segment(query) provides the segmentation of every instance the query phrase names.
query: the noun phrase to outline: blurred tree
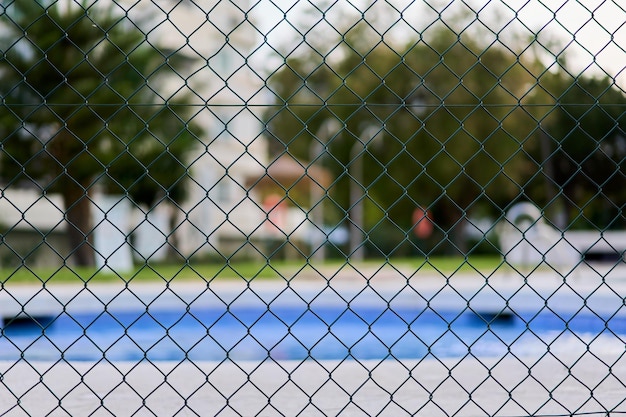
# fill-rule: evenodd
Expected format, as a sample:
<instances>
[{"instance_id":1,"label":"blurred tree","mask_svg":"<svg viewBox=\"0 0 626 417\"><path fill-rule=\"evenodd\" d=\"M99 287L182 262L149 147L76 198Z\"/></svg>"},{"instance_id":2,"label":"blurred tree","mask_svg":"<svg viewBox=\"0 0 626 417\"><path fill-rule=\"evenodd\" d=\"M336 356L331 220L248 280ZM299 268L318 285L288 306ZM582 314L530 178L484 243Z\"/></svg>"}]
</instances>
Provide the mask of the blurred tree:
<instances>
[{"instance_id":1,"label":"blurred tree","mask_svg":"<svg viewBox=\"0 0 626 417\"><path fill-rule=\"evenodd\" d=\"M318 129L327 119L336 119L341 128L326 144L332 156L324 162L338 178L330 192L340 214L345 215L351 205L347 199L354 145L360 149L366 167L363 185L367 190L366 205L366 227L374 237L379 227L387 235L400 236L382 253L394 252L401 241L410 238L413 210L418 206L430 209L439 230L453 240L452 250L465 252L463 233L468 212L478 209L500 215L503 208L521 192L530 164L525 155L525 141L536 128L536 121L524 106L524 101L537 80L535 74L541 72L537 62L525 62L512 50L494 45L488 47L476 39L459 36L446 26L439 27L427 38L398 47L364 35L368 25L363 22L351 27L330 55L306 54L287 60L286 65L269 80L279 104L278 110L268 114L268 129L276 139L273 148L275 152L289 151L305 159L312 142L326 140L317 136ZM367 148L358 142L369 125L380 131Z\"/></svg>"},{"instance_id":2,"label":"blurred tree","mask_svg":"<svg viewBox=\"0 0 626 417\"><path fill-rule=\"evenodd\" d=\"M624 188L626 161L626 95L609 77L572 76L565 68L557 72L547 74L541 80L541 86L553 99L554 104L546 108L542 122L543 127L543 155L536 157L553 168L549 175L550 180L560 191L556 196L565 207L567 226L587 228L622 228L626 226L626 220L622 212L626 199L626 192ZM540 150L537 146L533 154L538 154Z\"/></svg>"},{"instance_id":3,"label":"blurred tree","mask_svg":"<svg viewBox=\"0 0 626 417\"><path fill-rule=\"evenodd\" d=\"M94 262L93 251L89 242L91 230L90 194L96 185L108 192L127 194L138 203L153 204L159 197L178 201L184 197L185 153L192 145L198 132L185 117L187 100L181 95L168 95L163 87L164 78L172 79L183 60L152 45L135 25L116 13L114 2L104 7L92 2L53 2L27 0L3 2L0 16L2 53L0 57L0 93L4 99L0 107L1 171L7 185L35 184L42 192L60 192L64 199L69 238L75 264L90 265Z\"/></svg>"}]
</instances>

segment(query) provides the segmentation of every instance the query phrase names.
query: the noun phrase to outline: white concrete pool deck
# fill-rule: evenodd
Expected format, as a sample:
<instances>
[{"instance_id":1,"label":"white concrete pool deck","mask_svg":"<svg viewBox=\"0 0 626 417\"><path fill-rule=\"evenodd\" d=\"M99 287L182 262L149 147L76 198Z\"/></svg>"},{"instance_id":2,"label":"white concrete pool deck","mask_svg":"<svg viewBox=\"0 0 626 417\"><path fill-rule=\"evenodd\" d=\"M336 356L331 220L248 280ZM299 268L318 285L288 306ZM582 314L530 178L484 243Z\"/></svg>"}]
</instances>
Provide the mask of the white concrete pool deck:
<instances>
[{"instance_id":1,"label":"white concrete pool deck","mask_svg":"<svg viewBox=\"0 0 626 417\"><path fill-rule=\"evenodd\" d=\"M0 362L0 415L103 416L145 415L262 416L372 415L477 416L577 415L604 416L608 411L626 413L626 363L624 347L596 350L596 345L581 341L579 345L563 353L552 350L545 355L507 356L479 361L471 357L441 361L435 358L405 361L281 361L269 359L264 362L116 362L40 362L14 361ZM244 281L226 280L205 284L197 282L89 285L5 286L0 293L0 314L9 317L24 312L35 316L76 311L133 308L179 308L187 303L212 305L274 303L383 303L391 305L429 306L435 309L471 308L481 312L496 312L506 308L529 311L545 308L571 312L587 308L607 314L622 313L626 291L626 268L579 267L574 271L537 271L531 274L520 274L510 271L485 275L478 273L452 274L449 278L435 272L397 271L388 265L381 270L370 269L357 272L348 267L339 270L309 271L298 273L291 281L273 280Z\"/></svg>"}]
</instances>

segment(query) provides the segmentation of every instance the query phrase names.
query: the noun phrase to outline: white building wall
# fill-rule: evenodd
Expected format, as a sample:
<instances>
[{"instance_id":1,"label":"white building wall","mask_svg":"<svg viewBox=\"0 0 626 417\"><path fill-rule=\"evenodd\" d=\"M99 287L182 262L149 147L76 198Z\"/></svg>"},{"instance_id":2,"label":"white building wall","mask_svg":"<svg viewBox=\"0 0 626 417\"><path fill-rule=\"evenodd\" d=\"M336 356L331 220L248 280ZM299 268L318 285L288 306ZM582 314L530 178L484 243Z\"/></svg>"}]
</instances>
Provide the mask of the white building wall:
<instances>
[{"instance_id":1,"label":"white building wall","mask_svg":"<svg viewBox=\"0 0 626 417\"><path fill-rule=\"evenodd\" d=\"M198 110L193 120L205 129L205 136L190 157L189 197L180 211L177 232L178 250L184 255L205 255L222 249L223 240L244 242L263 221L265 214L255 196L246 189L247 178L261 176L267 164L267 142L262 136L263 126L260 120L260 110L256 110L263 82L247 64L247 57L255 43L256 32L243 10L247 9L249 1L217 1L211 0L198 2L165 0L157 2L142 0L135 5L130 0L128 13L131 19L143 22L149 39L168 49L184 53L190 60L183 73L171 76L169 89L190 95Z\"/></svg>"}]
</instances>

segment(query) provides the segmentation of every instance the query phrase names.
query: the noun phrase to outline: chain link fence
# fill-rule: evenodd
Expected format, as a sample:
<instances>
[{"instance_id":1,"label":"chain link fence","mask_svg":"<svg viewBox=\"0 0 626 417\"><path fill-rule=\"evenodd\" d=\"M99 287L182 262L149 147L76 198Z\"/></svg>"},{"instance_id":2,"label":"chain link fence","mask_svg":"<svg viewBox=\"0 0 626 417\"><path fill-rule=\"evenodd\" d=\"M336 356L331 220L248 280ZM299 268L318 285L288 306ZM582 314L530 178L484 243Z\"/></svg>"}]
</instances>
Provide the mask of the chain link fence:
<instances>
[{"instance_id":1,"label":"chain link fence","mask_svg":"<svg viewBox=\"0 0 626 417\"><path fill-rule=\"evenodd\" d=\"M626 10L620 1L523 1L357 0L353 1L195 0L0 0L0 280L0 412L4 415L243 415L608 416L626 414L625 214L626 122L625 110Z\"/></svg>"}]
</instances>

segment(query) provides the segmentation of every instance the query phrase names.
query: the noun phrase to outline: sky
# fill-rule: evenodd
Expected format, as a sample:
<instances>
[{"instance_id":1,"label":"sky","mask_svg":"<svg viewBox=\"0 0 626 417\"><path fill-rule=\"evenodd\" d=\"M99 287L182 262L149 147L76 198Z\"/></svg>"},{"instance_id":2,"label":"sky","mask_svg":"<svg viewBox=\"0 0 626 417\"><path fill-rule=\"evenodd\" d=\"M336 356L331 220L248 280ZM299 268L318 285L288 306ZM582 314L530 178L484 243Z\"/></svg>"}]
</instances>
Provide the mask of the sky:
<instances>
[{"instance_id":1,"label":"sky","mask_svg":"<svg viewBox=\"0 0 626 417\"><path fill-rule=\"evenodd\" d=\"M626 85L626 3L622 0L492 0L485 5L485 0L380 0L373 2L369 0L312 0L308 1L270 0L260 0L253 8L260 29L266 37L266 46L290 52L301 40L337 36L334 27L347 27L363 16L383 34L385 39L401 41L425 32L433 22L452 22L461 11L468 14L473 27L489 28L504 43L517 37L531 37L538 33L538 39L559 57L564 50L568 67L577 73L608 75L614 78L622 85ZM319 10L311 12L312 5Z\"/></svg>"},{"instance_id":2,"label":"sky","mask_svg":"<svg viewBox=\"0 0 626 417\"><path fill-rule=\"evenodd\" d=\"M541 2L534 0L521 9L525 1L519 0L513 1L508 0L515 8L520 7L519 17L521 21L526 22L536 28L544 28L569 45L568 50L571 54L569 63L577 70L581 71L588 68L593 72L607 71L610 76L625 80L626 52L626 4L621 0L582 0L578 1L548 0ZM618 1L625 6L620 7Z\"/></svg>"}]
</instances>

